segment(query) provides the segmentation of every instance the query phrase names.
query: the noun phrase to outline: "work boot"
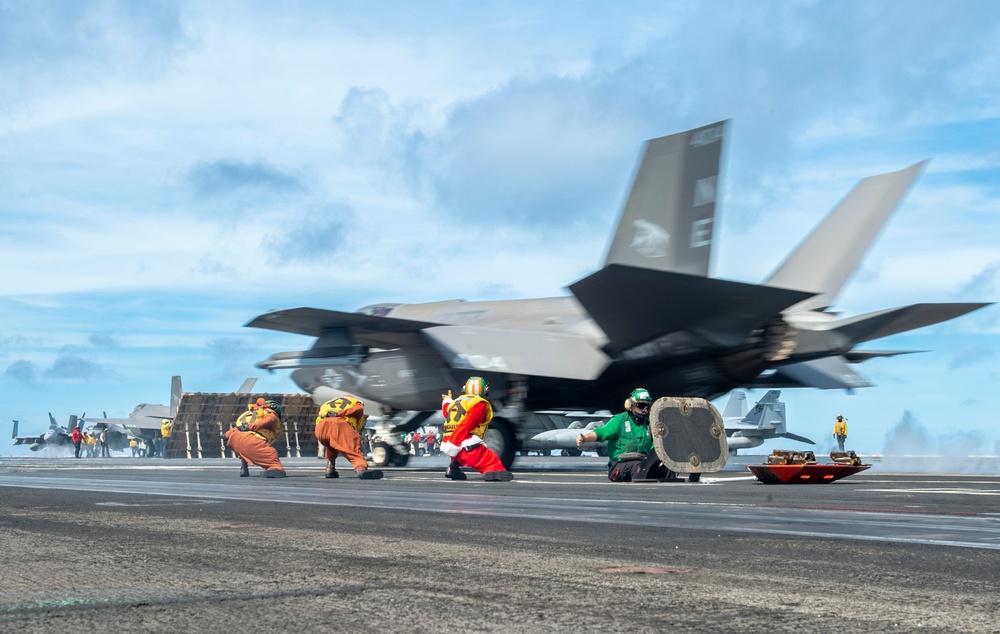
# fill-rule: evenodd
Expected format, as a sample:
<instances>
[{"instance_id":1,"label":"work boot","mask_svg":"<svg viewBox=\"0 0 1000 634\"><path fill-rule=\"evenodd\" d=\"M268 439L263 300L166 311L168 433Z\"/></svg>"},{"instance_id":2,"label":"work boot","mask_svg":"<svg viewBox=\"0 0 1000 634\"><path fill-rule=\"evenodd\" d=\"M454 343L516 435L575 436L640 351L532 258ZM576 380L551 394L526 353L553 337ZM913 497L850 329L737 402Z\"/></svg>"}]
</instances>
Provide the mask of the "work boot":
<instances>
[{"instance_id":1,"label":"work boot","mask_svg":"<svg viewBox=\"0 0 1000 634\"><path fill-rule=\"evenodd\" d=\"M325 473L324 477L330 479L339 478L339 474L332 463L328 463Z\"/></svg>"},{"instance_id":2,"label":"work boot","mask_svg":"<svg viewBox=\"0 0 1000 634\"><path fill-rule=\"evenodd\" d=\"M466 480L467 478L466 474L461 470L456 462L451 462L445 472L445 477L449 479L456 480Z\"/></svg>"},{"instance_id":3,"label":"work boot","mask_svg":"<svg viewBox=\"0 0 1000 634\"><path fill-rule=\"evenodd\" d=\"M356 469L357 477L360 479L381 479L383 476L383 472L380 470Z\"/></svg>"},{"instance_id":4,"label":"work boot","mask_svg":"<svg viewBox=\"0 0 1000 634\"><path fill-rule=\"evenodd\" d=\"M269 478L282 478L286 476L285 470L279 469L269 469L264 472L264 477Z\"/></svg>"},{"instance_id":5,"label":"work boot","mask_svg":"<svg viewBox=\"0 0 1000 634\"><path fill-rule=\"evenodd\" d=\"M673 471L668 469L665 477L660 479L661 482L682 482L685 480L679 477L677 473Z\"/></svg>"},{"instance_id":6,"label":"work boot","mask_svg":"<svg viewBox=\"0 0 1000 634\"><path fill-rule=\"evenodd\" d=\"M499 481L511 481L513 478L513 474L509 471L503 470L505 471L497 471L487 472L483 474L483 479L488 482Z\"/></svg>"},{"instance_id":7,"label":"work boot","mask_svg":"<svg viewBox=\"0 0 1000 634\"><path fill-rule=\"evenodd\" d=\"M240 477L249 477L249 473L248 464L245 459L241 459Z\"/></svg>"}]
</instances>

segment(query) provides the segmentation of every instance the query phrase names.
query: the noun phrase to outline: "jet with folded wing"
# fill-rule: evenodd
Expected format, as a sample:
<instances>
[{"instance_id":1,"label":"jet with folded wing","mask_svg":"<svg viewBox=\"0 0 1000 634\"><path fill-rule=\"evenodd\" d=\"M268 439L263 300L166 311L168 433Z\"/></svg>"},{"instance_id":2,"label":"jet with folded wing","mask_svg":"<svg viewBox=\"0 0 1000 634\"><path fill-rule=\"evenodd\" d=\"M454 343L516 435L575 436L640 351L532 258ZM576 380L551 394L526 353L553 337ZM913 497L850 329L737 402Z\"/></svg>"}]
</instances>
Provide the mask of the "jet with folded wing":
<instances>
[{"instance_id":1,"label":"jet with folded wing","mask_svg":"<svg viewBox=\"0 0 1000 634\"><path fill-rule=\"evenodd\" d=\"M19 421L14 419L13 424L12 440L14 445L28 445L31 451L38 451L43 448L60 447L72 447L72 442L69 430L77 426L78 417L71 414L68 426L60 426L53 415L49 412L50 426L44 432L34 435L18 435L19 427Z\"/></svg>"},{"instance_id":2,"label":"jet with folded wing","mask_svg":"<svg viewBox=\"0 0 1000 634\"><path fill-rule=\"evenodd\" d=\"M850 364L903 352L855 350L862 343L962 316L988 303L924 303L846 318L828 310L924 164L864 179L761 285L708 277L726 121L648 141L602 269L569 285L570 296L522 300L371 305L352 313L303 307L271 312L256 317L245 325L315 337L309 350L279 353L257 364L264 369L293 368L292 379L319 403L347 392L381 404L389 410L414 412L399 423L401 430L416 429L438 411L443 390L457 390L469 375L482 375L490 381L496 411L489 441L509 466L519 445L549 427L535 412L554 409L619 410L623 398L639 384L657 395L683 395L714 399L738 387L858 388L870 385Z\"/></svg>"},{"instance_id":3,"label":"jet with folded wing","mask_svg":"<svg viewBox=\"0 0 1000 634\"><path fill-rule=\"evenodd\" d=\"M99 418L81 418L82 421L92 424L94 428L99 429L106 426L113 434L117 434L116 439L122 447L127 446L129 437L144 440L148 443L160 440L163 420L174 420L182 394L181 376L173 376L171 382L170 405L142 403L136 406L126 418L110 418L106 416ZM238 394L249 394L256 382L255 378L247 378L236 392Z\"/></svg>"}]
</instances>

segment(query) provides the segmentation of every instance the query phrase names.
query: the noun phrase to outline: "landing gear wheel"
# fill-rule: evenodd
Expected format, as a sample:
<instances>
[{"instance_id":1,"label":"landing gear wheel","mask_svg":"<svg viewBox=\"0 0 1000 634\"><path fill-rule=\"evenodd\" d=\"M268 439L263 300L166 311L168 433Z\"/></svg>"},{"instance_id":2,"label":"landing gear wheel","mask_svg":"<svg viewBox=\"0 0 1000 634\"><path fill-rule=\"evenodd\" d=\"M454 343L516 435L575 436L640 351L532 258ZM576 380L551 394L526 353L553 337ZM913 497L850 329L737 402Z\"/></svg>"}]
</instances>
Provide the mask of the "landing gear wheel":
<instances>
[{"instance_id":1,"label":"landing gear wheel","mask_svg":"<svg viewBox=\"0 0 1000 634\"><path fill-rule=\"evenodd\" d=\"M406 466L409 456L398 452L389 444L382 441L373 443L371 461L374 466L379 468L389 466L402 467Z\"/></svg>"},{"instance_id":2,"label":"landing gear wheel","mask_svg":"<svg viewBox=\"0 0 1000 634\"><path fill-rule=\"evenodd\" d=\"M488 448L495 452L499 457L505 468L509 470L514 460L516 453L516 440L513 428L509 421L503 418L495 417L491 422L486 433L485 441Z\"/></svg>"},{"instance_id":3,"label":"landing gear wheel","mask_svg":"<svg viewBox=\"0 0 1000 634\"><path fill-rule=\"evenodd\" d=\"M577 457L582 455L582 450L576 449L563 449L562 452L564 456Z\"/></svg>"},{"instance_id":4,"label":"landing gear wheel","mask_svg":"<svg viewBox=\"0 0 1000 634\"><path fill-rule=\"evenodd\" d=\"M391 455L394 453L391 448L387 443L379 441L374 443L372 449L372 455L371 460L374 466L379 467L384 467L389 464Z\"/></svg>"}]
</instances>

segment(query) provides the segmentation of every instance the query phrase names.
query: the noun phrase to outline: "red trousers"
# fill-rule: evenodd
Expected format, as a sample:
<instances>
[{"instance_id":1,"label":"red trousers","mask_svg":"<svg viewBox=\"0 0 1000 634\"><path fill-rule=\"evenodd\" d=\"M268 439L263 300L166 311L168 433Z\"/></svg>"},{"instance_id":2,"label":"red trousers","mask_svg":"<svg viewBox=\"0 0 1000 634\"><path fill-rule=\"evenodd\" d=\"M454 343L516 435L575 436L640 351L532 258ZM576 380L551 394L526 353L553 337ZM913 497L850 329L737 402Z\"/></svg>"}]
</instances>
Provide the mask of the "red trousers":
<instances>
[{"instance_id":1,"label":"red trousers","mask_svg":"<svg viewBox=\"0 0 1000 634\"><path fill-rule=\"evenodd\" d=\"M269 444L257 435L251 432L244 432L232 427L226 434L227 446L244 460L251 464L257 465L268 470L276 469L284 471L284 469L278 457L277 451Z\"/></svg>"},{"instance_id":2,"label":"red trousers","mask_svg":"<svg viewBox=\"0 0 1000 634\"><path fill-rule=\"evenodd\" d=\"M361 448L361 437L348 422L341 418L330 417L322 420L315 426L315 434L318 442L326 448L326 457L329 464L333 465L338 456L343 455L355 469L367 469L368 465Z\"/></svg>"},{"instance_id":3,"label":"red trousers","mask_svg":"<svg viewBox=\"0 0 1000 634\"><path fill-rule=\"evenodd\" d=\"M471 467L480 473L499 471L507 471L496 453L491 450L483 444L477 444L467 451L462 449L453 459L461 466Z\"/></svg>"}]
</instances>

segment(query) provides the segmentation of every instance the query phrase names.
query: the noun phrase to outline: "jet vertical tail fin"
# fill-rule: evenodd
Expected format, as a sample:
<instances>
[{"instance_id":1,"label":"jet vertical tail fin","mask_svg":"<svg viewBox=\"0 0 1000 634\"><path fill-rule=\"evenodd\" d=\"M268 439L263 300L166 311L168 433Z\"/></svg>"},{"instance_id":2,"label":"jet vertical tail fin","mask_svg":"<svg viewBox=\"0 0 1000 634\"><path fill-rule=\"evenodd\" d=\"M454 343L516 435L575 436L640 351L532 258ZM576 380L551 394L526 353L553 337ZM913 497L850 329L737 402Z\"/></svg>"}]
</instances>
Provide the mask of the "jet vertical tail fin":
<instances>
[{"instance_id":1,"label":"jet vertical tail fin","mask_svg":"<svg viewBox=\"0 0 1000 634\"><path fill-rule=\"evenodd\" d=\"M737 390L731 393L722 415L724 419L729 419L746 416L747 412L747 398L745 392Z\"/></svg>"},{"instance_id":2,"label":"jet vertical tail fin","mask_svg":"<svg viewBox=\"0 0 1000 634\"><path fill-rule=\"evenodd\" d=\"M258 379L252 377L246 379L241 385L235 393L238 394L250 394Z\"/></svg>"},{"instance_id":3,"label":"jet vertical tail fin","mask_svg":"<svg viewBox=\"0 0 1000 634\"><path fill-rule=\"evenodd\" d=\"M19 421L17 420L13 420L13 426L12 439L16 439L18 435L18 431Z\"/></svg>"},{"instance_id":4,"label":"jet vertical tail fin","mask_svg":"<svg viewBox=\"0 0 1000 634\"><path fill-rule=\"evenodd\" d=\"M742 427L760 429L773 429L778 435L785 432L785 404L779 401L781 390L769 390L746 415L740 422Z\"/></svg>"},{"instance_id":5,"label":"jet vertical tail fin","mask_svg":"<svg viewBox=\"0 0 1000 634\"><path fill-rule=\"evenodd\" d=\"M926 162L926 160L903 170L867 178L861 181L848 195L799 245L770 276L763 284L784 288L810 291L818 294L791 308L793 311L822 310L832 305L842 288L872 244Z\"/></svg>"},{"instance_id":6,"label":"jet vertical tail fin","mask_svg":"<svg viewBox=\"0 0 1000 634\"><path fill-rule=\"evenodd\" d=\"M700 128L648 141L604 264L620 264L707 277L709 272L722 148L728 122L723 121Z\"/></svg>"},{"instance_id":7,"label":"jet vertical tail fin","mask_svg":"<svg viewBox=\"0 0 1000 634\"><path fill-rule=\"evenodd\" d=\"M176 415L182 393L181 377L174 375L172 379L171 395L169 409L169 418L173 419Z\"/></svg>"}]
</instances>

